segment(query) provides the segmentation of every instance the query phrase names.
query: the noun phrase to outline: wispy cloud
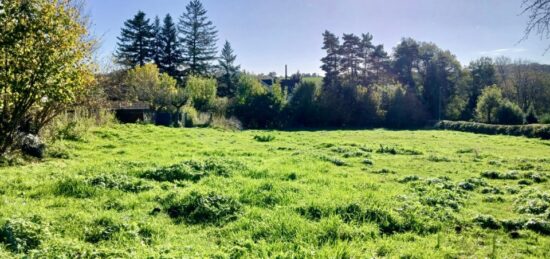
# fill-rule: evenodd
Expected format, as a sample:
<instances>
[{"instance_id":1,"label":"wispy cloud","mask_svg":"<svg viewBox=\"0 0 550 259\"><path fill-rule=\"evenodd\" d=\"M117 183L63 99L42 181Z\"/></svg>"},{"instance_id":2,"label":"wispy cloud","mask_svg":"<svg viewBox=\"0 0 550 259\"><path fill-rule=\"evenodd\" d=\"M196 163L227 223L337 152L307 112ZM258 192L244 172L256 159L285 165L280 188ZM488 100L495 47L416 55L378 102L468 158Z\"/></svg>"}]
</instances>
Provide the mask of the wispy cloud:
<instances>
[{"instance_id":1,"label":"wispy cloud","mask_svg":"<svg viewBox=\"0 0 550 259\"><path fill-rule=\"evenodd\" d=\"M527 51L527 49L523 48L503 48L499 49L492 50L486 51L482 51L478 53L482 55L495 56L509 54L515 53L519 53Z\"/></svg>"}]
</instances>

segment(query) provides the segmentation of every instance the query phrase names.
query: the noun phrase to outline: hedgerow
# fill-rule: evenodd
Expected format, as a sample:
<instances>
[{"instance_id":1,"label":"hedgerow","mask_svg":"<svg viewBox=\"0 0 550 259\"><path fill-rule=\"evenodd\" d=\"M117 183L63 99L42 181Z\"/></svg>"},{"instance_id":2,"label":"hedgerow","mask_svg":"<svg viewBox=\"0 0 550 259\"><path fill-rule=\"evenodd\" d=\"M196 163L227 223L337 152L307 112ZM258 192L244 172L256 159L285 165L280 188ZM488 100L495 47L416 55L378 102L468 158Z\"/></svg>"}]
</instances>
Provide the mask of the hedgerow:
<instances>
[{"instance_id":1,"label":"hedgerow","mask_svg":"<svg viewBox=\"0 0 550 259\"><path fill-rule=\"evenodd\" d=\"M498 125L478 123L474 122L454 121L441 121L435 124L435 128L440 129L447 130L451 130L483 134L494 135L504 135L523 136L533 138L550 139L550 125Z\"/></svg>"}]
</instances>

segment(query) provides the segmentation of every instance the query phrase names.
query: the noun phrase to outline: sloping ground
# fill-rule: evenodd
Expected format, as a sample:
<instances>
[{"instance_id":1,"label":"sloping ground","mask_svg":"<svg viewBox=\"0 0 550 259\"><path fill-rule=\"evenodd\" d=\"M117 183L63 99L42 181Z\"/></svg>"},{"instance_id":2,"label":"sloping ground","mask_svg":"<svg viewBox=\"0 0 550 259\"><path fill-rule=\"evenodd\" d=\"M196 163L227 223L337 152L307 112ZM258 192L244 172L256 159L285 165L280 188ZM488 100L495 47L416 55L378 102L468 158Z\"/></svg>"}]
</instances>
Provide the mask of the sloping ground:
<instances>
[{"instance_id":1,"label":"sloping ground","mask_svg":"<svg viewBox=\"0 0 550 259\"><path fill-rule=\"evenodd\" d=\"M58 142L48 151L52 157L41 163L0 169L0 257L18 257L26 253L38 257L132 257L136 258L221 257L368 257L379 256L412 258L465 257L519 257L550 258L550 142L519 137L478 135L469 133L438 131L331 131L295 132L259 131L230 132L211 129L179 129L134 125L121 125L94 131L83 142Z\"/></svg>"}]
</instances>

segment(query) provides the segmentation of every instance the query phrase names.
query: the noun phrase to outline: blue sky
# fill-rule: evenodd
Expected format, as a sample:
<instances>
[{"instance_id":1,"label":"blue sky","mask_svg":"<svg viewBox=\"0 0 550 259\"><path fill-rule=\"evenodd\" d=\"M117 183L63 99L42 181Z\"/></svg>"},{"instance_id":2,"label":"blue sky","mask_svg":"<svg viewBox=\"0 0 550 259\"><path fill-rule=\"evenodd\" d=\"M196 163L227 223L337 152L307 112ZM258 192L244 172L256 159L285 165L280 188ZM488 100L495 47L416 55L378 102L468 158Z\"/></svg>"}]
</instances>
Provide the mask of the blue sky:
<instances>
[{"instance_id":1,"label":"blue sky","mask_svg":"<svg viewBox=\"0 0 550 259\"><path fill-rule=\"evenodd\" d=\"M411 37L418 40L432 42L444 49L451 50L464 65L481 56L508 56L514 59L519 58L550 64L550 53L543 55L550 42L541 41L538 36L533 35L526 41L517 43L522 37L527 17L521 15L521 0L304 0L202 0L209 16L217 27L220 41L219 46L227 39L231 42L238 56L237 62L246 70L258 73L266 73L274 71L281 75L284 71L284 65L288 64L290 72L320 72L320 59L324 54L321 49L322 41L322 32L327 29L337 34L348 33L364 33L369 32L374 35L374 43L383 44L388 52L404 37ZM101 40L101 48L98 53L100 63L107 63L116 47L116 38L124 21L133 17L138 10L146 12L151 19L156 15L162 17L168 13L177 18L183 13L188 0L88 0L87 4L92 20L92 30Z\"/></svg>"}]
</instances>

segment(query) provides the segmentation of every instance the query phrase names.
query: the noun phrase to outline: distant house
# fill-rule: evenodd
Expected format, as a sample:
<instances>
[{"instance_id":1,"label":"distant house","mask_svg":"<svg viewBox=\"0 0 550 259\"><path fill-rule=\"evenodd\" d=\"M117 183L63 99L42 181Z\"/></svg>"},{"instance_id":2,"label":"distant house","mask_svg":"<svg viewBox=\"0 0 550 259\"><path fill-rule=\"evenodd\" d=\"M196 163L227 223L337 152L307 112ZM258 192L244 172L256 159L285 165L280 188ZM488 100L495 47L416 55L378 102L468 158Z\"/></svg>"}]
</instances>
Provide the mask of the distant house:
<instances>
[{"instance_id":1,"label":"distant house","mask_svg":"<svg viewBox=\"0 0 550 259\"><path fill-rule=\"evenodd\" d=\"M275 84L275 78L270 76L264 76L259 78L263 86L270 88Z\"/></svg>"}]
</instances>

